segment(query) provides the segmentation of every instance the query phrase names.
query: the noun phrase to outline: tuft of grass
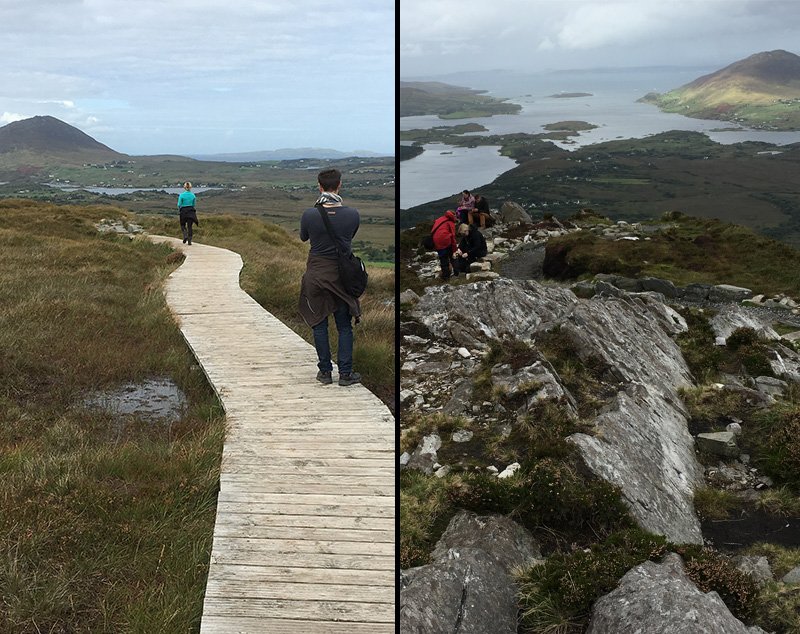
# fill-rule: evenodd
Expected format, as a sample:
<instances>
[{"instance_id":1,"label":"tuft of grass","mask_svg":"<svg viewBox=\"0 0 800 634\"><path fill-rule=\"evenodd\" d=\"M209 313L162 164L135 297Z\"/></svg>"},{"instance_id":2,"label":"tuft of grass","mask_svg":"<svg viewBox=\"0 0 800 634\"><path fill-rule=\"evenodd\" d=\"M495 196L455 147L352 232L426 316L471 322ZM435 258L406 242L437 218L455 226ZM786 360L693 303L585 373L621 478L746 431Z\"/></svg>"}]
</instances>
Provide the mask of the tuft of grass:
<instances>
[{"instance_id":1,"label":"tuft of grass","mask_svg":"<svg viewBox=\"0 0 800 634\"><path fill-rule=\"evenodd\" d=\"M447 480L425 475L419 472L406 470L400 474L400 516L401 524L399 552L401 570L429 563L430 553L456 511L447 494Z\"/></svg>"},{"instance_id":2,"label":"tuft of grass","mask_svg":"<svg viewBox=\"0 0 800 634\"><path fill-rule=\"evenodd\" d=\"M702 488L695 491L694 498L695 511L696 511L701 520L721 520L730 518L732 513L743 506L743 500L730 491L720 490L712 488Z\"/></svg>"},{"instance_id":3,"label":"tuft of grass","mask_svg":"<svg viewBox=\"0 0 800 634\"><path fill-rule=\"evenodd\" d=\"M544 564L531 567L519 576L519 596L522 626L527 633L536 634L559 632L574 634L584 631L590 615L591 606L596 599L614 589L622 576L633 567L649 559L658 560L666 553L666 541L663 537L652 535L638 529L631 528L611 534L603 541L586 550L578 550L569 554L559 553L552 554Z\"/></svg>"},{"instance_id":4,"label":"tuft of grass","mask_svg":"<svg viewBox=\"0 0 800 634\"><path fill-rule=\"evenodd\" d=\"M743 445L748 448L756 465L777 482L785 485L795 494L800 493L800 406L789 403L778 403L770 409L754 413L751 420L743 428Z\"/></svg>"},{"instance_id":5,"label":"tuft of grass","mask_svg":"<svg viewBox=\"0 0 800 634\"><path fill-rule=\"evenodd\" d=\"M145 241L100 235L93 225L102 218L126 218L125 213L110 207L60 207L28 201L0 200L0 483L0 631L14 633L32 632L195 631L199 625L213 529L224 423L221 408L183 340L162 296L161 283L177 262L168 249ZM171 377L186 394L190 408L179 423L161 425L76 406L88 391L113 387L154 376Z\"/></svg>"}]
</instances>

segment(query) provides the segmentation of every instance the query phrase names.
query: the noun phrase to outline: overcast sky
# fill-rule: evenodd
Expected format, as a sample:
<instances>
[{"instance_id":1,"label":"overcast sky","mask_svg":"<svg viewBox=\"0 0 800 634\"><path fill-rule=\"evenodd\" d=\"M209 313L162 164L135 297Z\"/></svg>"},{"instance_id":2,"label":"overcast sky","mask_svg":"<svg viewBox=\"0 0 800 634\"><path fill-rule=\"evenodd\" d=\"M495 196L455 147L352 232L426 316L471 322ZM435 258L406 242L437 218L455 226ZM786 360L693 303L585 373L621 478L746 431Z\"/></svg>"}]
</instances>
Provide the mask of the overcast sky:
<instances>
[{"instance_id":1,"label":"overcast sky","mask_svg":"<svg viewBox=\"0 0 800 634\"><path fill-rule=\"evenodd\" d=\"M683 65L720 68L757 52L780 49L800 54L800 0L401 0L400 12L401 77L430 76L460 71L501 69L534 71L604 67L660 65Z\"/></svg>"},{"instance_id":2,"label":"overcast sky","mask_svg":"<svg viewBox=\"0 0 800 634\"><path fill-rule=\"evenodd\" d=\"M132 154L238 152L295 147L326 147L346 151L361 149L390 154L394 152L395 0L351 0L335 3L322 0L0 0L0 93L0 125L35 115L52 115L75 126L116 150Z\"/></svg>"}]
</instances>

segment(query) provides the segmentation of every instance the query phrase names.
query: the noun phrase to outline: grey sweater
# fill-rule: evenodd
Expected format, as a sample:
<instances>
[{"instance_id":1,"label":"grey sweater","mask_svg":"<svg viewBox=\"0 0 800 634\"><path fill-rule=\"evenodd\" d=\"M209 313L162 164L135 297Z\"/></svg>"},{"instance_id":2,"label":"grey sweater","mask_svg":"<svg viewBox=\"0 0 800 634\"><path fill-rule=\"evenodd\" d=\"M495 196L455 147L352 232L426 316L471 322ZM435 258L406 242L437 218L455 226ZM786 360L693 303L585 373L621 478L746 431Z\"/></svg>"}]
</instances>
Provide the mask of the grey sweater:
<instances>
[{"instance_id":1,"label":"grey sweater","mask_svg":"<svg viewBox=\"0 0 800 634\"><path fill-rule=\"evenodd\" d=\"M331 241L323 221L317 208L313 207L305 210L301 218L300 227L300 238L303 242L310 240L311 245L310 254L331 258L337 257L336 245ZM359 227L359 212L354 208L344 206L326 208L334 234L339 238L340 245L349 252L352 248L351 242Z\"/></svg>"}]
</instances>

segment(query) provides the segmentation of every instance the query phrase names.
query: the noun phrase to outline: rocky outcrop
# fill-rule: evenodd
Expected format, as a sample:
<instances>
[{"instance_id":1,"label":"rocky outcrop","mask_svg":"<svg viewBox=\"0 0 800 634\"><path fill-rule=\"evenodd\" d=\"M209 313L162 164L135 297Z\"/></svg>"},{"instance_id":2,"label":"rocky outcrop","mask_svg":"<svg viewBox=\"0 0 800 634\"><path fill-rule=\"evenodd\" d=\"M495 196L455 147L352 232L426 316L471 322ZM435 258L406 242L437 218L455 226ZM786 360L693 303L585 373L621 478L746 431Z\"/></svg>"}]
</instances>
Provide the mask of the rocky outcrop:
<instances>
[{"instance_id":1,"label":"rocky outcrop","mask_svg":"<svg viewBox=\"0 0 800 634\"><path fill-rule=\"evenodd\" d=\"M624 576L615 590L596 601L586 634L699 634L766 634L761 628L746 626L732 614L716 592L702 593L686 575L681 558L676 554L672 553L660 564L648 561L632 569Z\"/></svg>"},{"instance_id":2,"label":"rocky outcrop","mask_svg":"<svg viewBox=\"0 0 800 634\"><path fill-rule=\"evenodd\" d=\"M450 632L461 634L515 634L517 630L517 618L516 585L513 578L514 568L535 564L541 557L538 544L527 531L508 518L500 516L482 516L462 511L455 516L437 544L433 554L434 563L400 572L400 628L404 634L428 634Z\"/></svg>"},{"instance_id":3,"label":"rocky outcrop","mask_svg":"<svg viewBox=\"0 0 800 634\"><path fill-rule=\"evenodd\" d=\"M568 289L544 286L532 281L497 280L491 283L428 289L412 313L432 334L472 349L486 349L491 339L515 338L535 345L537 335L556 327L569 336L583 361L600 359L610 380L621 385L617 397L595 420L593 435L577 434L571 437L593 472L620 488L633 516L641 526L678 542L701 543L700 526L693 509L693 490L702 483L702 470L695 457L693 441L687 429L687 416L677 390L691 385L690 373L672 336L687 329L683 318L652 295L646 294L580 300ZM503 372L498 369L494 374L502 380Z\"/></svg>"},{"instance_id":4,"label":"rocky outcrop","mask_svg":"<svg viewBox=\"0 0 800 634\"><path fill-rule=\"evenodd\" d=\"M499 219L504 223L519 222L532 225L533 221L531 217L522 206L514 202L505 202L501 207L499 214Z\"/></svg>"},{"instance_id":5,"label":"rocky outcrop","mask_svg":"<svg viewBox=\"0 0 800 634\"><path fill-rule=\"evenodd\" d=\"M725 305L709 321L716 336L726 340L733 331L739 328L751 328L762 338L776 340L780 338L771 325L771 320L752 312L738 305Z\"/></svg>"}]
</instances>

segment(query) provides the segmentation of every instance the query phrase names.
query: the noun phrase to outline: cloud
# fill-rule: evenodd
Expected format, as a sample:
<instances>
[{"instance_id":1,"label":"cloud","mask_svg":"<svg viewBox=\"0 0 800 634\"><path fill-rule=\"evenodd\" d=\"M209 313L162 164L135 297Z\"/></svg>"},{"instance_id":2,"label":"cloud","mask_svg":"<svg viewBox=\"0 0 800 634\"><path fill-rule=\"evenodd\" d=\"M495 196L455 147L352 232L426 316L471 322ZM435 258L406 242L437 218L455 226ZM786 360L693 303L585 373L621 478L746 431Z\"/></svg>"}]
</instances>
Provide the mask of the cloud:
<instances>
[{"instance_id":1,"label":"cloud","mask_svg":"<svg viewBox=\"0 0 800 634\"><path fill-rule=\"evenodd\" d=\"M667 64L701 65L731 62L758 51L779 48L796 51L800 40L800 13L794 0L517 0L403 0L400 4L401 67L405 75L428 76L450 72L504 68L531 71L558 68Z\"/></svg>"},{"instance_id":2,"label":"cloud","mask_svg":"<svg viewBox=\"0 0 800 634\"><path fill-rule=\"evenodd\" d=\"M11 123L29 118L28 116L15 113L3 112L0 116L0 123L5 124Z\"/></svg>"}]
</instances>

